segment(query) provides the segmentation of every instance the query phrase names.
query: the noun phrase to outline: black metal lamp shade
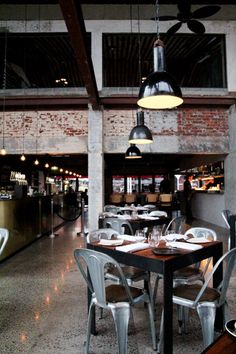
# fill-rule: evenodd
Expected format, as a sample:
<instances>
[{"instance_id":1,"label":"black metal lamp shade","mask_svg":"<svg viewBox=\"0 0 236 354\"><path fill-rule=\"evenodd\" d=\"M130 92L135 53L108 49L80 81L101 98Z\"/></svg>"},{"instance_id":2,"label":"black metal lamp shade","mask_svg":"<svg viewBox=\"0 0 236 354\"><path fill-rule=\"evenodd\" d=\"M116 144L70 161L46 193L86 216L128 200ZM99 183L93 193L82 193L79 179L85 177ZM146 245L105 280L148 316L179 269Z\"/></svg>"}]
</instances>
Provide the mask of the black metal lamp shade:
<instances>
[{"instance_id":1,"label":"black metal lamp shade","mask_svg":"<svg viewBox=\"0 0 236 354\"><path fill-rule=\"evenodd\" d=\"M165 71L164 44L160 39L157 39L154 44L153 52L154 56L154 72L148 76L142 84L140 88L139 95L139 99L137 103L140 107L148 109L167 109L176 107L183 103L182 94L180 87L177 84L174 78L170 74Z\"/></svg>"},{"instance_id":2,"label":"black metal lamp shade","mask_svg":"<svg viewBox=\"0 0 236 354\"><path fill-rule=\"evenodd\" d=\"M137 111L137 124L132 130L130 133L129 138L129 143L132 144L145 144L152 143L153 141L152 135L151 132L148 127L144 125L144 113L143 111L139 111L138 113Z\"/></svg>"},{"instance_id":3,"label":"black metal lamp shade","mask_svg":"<svg viewBox=\"0 0 236 354\"><path fill-rule=\"evenodd\" d=\"M127 150L125 154L125 158L128 159L133 159L142 158L141 152L140 151L136 145L135 144L131 144L131 145Z\"/></svg>"}]
</instances>

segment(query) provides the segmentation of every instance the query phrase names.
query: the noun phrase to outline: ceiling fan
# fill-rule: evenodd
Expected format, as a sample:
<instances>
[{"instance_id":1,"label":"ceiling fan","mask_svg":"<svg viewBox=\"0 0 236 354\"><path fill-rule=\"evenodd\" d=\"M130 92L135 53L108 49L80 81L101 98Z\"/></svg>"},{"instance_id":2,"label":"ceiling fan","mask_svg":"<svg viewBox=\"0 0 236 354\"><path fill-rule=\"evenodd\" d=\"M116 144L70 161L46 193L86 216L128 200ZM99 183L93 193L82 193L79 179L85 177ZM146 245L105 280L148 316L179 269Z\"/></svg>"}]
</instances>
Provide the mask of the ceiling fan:
<instances>
[{"instance_id":1,"label":"ceiling fan","mask_svg":"<svg viewBox=\"0 0 236 354\"><path fill-rule=\"evenodd\" d=\"M178 20L178 22L168 29L167 35L172 35L179 30L183 23L186 23L190 31L191 31L197 34L201 34L205 33L205 27L198 19L209 17L213 15L219 11L221 7L216 5L212 5L204 6L192 12L191 11L191 4L190 0L178 0L177 7L179 11L176 16L160 16L157 18L161 21Z\"/></svg>"}]
</instances>

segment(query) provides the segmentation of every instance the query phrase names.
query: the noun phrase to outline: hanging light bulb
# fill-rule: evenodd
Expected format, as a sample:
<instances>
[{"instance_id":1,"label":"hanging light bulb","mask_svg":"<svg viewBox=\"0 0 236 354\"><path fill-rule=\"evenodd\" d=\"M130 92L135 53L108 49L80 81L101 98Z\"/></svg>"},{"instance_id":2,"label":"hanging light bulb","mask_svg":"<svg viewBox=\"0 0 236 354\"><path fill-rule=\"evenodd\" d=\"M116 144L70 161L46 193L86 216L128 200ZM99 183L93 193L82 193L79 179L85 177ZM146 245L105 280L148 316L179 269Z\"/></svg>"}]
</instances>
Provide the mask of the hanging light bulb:
<instances>
[{"instance_id":1,"label":"hanging light bulb","mask_svg":"<svg viewBox=\"0 0 236 354\"><path fill-rule=\"evenodd\" d=\"M37 158L36 159L34 162L35 165L39 165L39 162Z\"/></svg>"},{"instance_id":2,"label":"hanging light bulb","mask_svg":"<svg viewBox=\"0 0 236 354\"><path fill-rule=\"evenodd\" d=\"M149 75L143 82L140 87L139 96L137 103L140 107L148 109L168 109L176 107L183 103L182 93L180 88L173 77L169 73L165 71L165 63L164 46L163 42L159 39L159 9L158 0L156 2L157 15L156 13L157 31L157 39L154 43L153 53L154 67L154 72Z\"/></svg>"},{"instance_id":3,"label":"hanging light bulb","mask_svg":"<svg viewBox=\"0 0 236 354\"><path fill-rule=\"evenodd\" d=\"M6 150L3 145L3 148L1 150L1 155L4 155L2 156L6 155Z\"/></svg>"},{"instance_id":4,"label":"hanging light bulb","mask_svg":"<svg viewBox=\"0 0 236 354\"><path fill-rule=\"evenodd\" d=\"M142 158L141 152L140 151L136 145L135 144L131 144L129 148L127 150L125 154L125 158L128 159L135 159Z\"/></svg>"},{"instance_id":5,"label":"hanging light bulb","mask_svg":"<svg viewBox=\"0 0 236 354\"><path fill-rule=\"evenodd\" d=\"M25 153L23 153L20 158L21 161L25 161L26 159L25 155L23 154Z\"/></svg>"},{"instance_id":6,"label":"hanging light bulb","mask_svg":"<svg viewBox=\"0 0 236 354\"><path fill-rule=\"evenodd\" d=\"M132 144L146 144L153 143L153 140L151 132L148 127L144 125L144 113L143 111L139 111L136 113L137 117L137 124L132 130L130 133L129 138L129 143Z\"/></svg>"}]
</instances>

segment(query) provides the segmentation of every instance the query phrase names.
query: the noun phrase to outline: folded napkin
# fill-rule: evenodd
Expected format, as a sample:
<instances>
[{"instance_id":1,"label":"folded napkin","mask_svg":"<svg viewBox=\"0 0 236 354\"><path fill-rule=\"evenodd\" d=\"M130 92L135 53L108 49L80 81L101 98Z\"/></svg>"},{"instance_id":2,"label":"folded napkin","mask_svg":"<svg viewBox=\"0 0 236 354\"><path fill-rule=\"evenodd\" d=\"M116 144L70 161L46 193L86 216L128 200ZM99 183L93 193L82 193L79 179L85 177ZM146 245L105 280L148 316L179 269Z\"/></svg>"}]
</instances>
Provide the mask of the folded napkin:
<instances>
[{"instance_id":1,"label":"folded napkin","mask_svg":"<svg viewBox=\"0 0 236 354\"><path fill-rule=\"evenodd\" d=\"M120 246L116 247L116 250L124 252L132 252L130 253L137 251L149 248L150 247L149 244L145 243L138 242L138 243L129 244L129 245Z\"/></svg>"},{"instance_id":2,"label":"folded napkin","mask_svg":"<svg viewBox=\"0 0 236 354\"><path fill-rule=\"evenodd\" d=\"M170 245L171 247L184 249L191 250L197 250L202 248L202 246L201 245L186 243L188 242L171 242Z\"/></svg>"},{"instance_id":3,"label":"folded napkin","mask_svg":"<svg viewBox=\"0 0 236 354\"><path fill-rule=\"evenodd\" d=\"M188 238L189 237L182 234L169 234L165 236L162 237L166 240L169 241L175 240L184 239L184 240Z\"/></svg>"},{"instance_id":4,"label":"folded napkin","mask_svg":"<svg viewBox=\"0 0 236 354\"><path fill-rule=\"evenodd\" d=\"M123 234L124 235L119 235L118 234L117 239L133 242L141 242L145 240L147 238L140 236L135 236Z\"/></svg>"},{"instance_id":5,"label":"folded napkin","mask_svg":"<svg viewBox=\"0 0 236 354\"><path fill-rule=\"evenodd\" d=\"M115 246L122 245L123 241L124 240L113 240L105 239L101 239L98 244L106 246Z\"/></svg>"}]
</instances>

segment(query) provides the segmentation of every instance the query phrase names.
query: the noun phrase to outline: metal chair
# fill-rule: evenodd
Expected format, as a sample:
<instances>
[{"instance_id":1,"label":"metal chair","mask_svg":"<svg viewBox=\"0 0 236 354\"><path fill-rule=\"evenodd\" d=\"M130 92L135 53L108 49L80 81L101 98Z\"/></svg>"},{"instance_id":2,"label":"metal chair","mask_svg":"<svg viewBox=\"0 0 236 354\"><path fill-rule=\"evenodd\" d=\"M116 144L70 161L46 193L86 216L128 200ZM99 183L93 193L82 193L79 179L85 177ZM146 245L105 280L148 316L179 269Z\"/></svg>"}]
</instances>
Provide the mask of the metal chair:
<instances>
[{"instance_id":1,"label":"metal chair","mask_svg":"<svg viewBox=\"0 0 236 354\"><path fill-rule=\"evenodd\" d=\"M129 285L131 285L135 282L140 281L145 281L147 285L148 293L152 295L152 290L150 282L150 273L140 268L135 267L131 266L120 265ZM87 242L90 243L98 241L102 238L103 239L111 239L113 235L114 236L117 236L119 233L115 230L111 228L103 228L95 230L94 230L90 232L87 236ZM119 273L116 268L112 267L108 267L110 268L107 268L106 277L109 280L119 284L120 280ZM101 313L101 318L102 316L102 311Z\"/></svg>"},{"instance_id":2,"label":"metal chair","mask_svg":"<svg viewBox=\"0 0 236 354\"><path fill-rule=\"evenodd\" d=\"M230 228L229 219L232 213L230 210L226 209L222 211L221 214L224 220L228 230L230 230ZM230 236L229 234L228 243L228 251L231 247Z\"/></svg>"},{"instance_id":3,"label":"metal chair","mask_svg":"<svg viewBox=\"0 0 236 354\"><path fill-rule=\"evenodd\" d=\"M200 319L202 330L204 347L206 347L212 343L214 339L214 325L216 310L216 308L223 306L223 310L224 322L226 322L228 318L228 308L226 296L229 283L236 257L236 247L222 256L211 271L203 285L197 284L180 285L173 289L173 303L177 304L178 312L179 324L183 323L185 310L190 308L196 310ZM210 283L214 274L222 263L224 271L223 280L217 288L208 287ZM159 348L159 352L161 352L163 340L162 330L163 322L163 317L162 315Z\"/></svg>"},{"instance_id":4,"label":"metal chair","mask_svg":"<svg viewBox=\"0 0 236 354\"><path fill-rule=\"evenodd\" d=\"M183 231L186 219L185 216L179 216L172 218L172 219L169 223L164 231L164 235L166 235L169 230L172 230L176 232L174 233L183 233Z\"/></svg>"},{"instance_id":5,"label":"metal chair","mask_svg":"<svg viewBox=\"0 0 236 354\"><path fill-rule=\"evenodd\" d=\"M74 256L79 269L88 286L88 287L92 294L91 301L89 307L87 333L87 339L84 345L84 353L89 354L89 349L91 328L94 306L111 310L115 325L118 343L118 354L128 354L128 324L131 310L130 307L141 302L145 302L148 308L152 340L153 349L156 350L156 335L153 309L149 294L142 289L128 286L127 281L119 264L111 257L105 254L84 248L74 250ZM105 276L107 267L111 265L116 268L122 284L115 284L107 285ZM90 277L87 276L86 265Z\"/></svg>"},{"instance_id":6,"label":"metal chair","mask_svg":"<svg viewBox=\"0 0 236 354\"><path fill-rule=\"evenodd\" d=\"M114 205L105 205L104 208L104 212L110 212L114 214L117 214L119 210L119 207Z\"/></svg>"},{"instance_id":7,"label":"metal chair","mask_svg":"<svg viewBox=\"0 0 236 354\"><path fill-rule=\"evenodd\" d=\"M202 263L197 263L193 265L181 268L182 269L176 270L173 274L173 283L174 287L180 284L188 284L200 281L204 283L205 279L205 275L208 269L211 259L210 257L206 263L202 271L200 267ZM206 237L210 236L213 241L217 240L217 235L215 231L211 229L207 228L199 227L194 227L196 228L191 228L185 232L184 236L192 234L195 237ZM159 281L162 277L159 273L156 278L154 287L153 296L153 300L155 304L155 302L157 291ZM185 325L184 330L187 333L187 329Z\"/></svg>"},{"instance_id":8,"label":"metal chair","mask_svg":"<svg viewBox=\"0 0 236 354\"><path fill-rule=\"evenodd\" d=\"M116 218L104 218L103 223L103 227L105 228L110 227L115 230L121 234L128 233L126 234L134 235L134 232L131 224L127 220Z\"/></svg>"},{"instance_id":9,"label":"metal chair","mask_svg":"<svg viewBox=\"0 0 236 354\"><path fill-rule=\"evenodd\" d=\"M9 237L9 232L8 230L4 228L0 228L0 255L1 255L5 247Z\"/></svg>"}]
</instances>

